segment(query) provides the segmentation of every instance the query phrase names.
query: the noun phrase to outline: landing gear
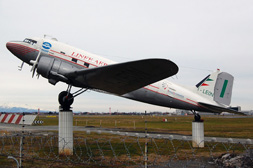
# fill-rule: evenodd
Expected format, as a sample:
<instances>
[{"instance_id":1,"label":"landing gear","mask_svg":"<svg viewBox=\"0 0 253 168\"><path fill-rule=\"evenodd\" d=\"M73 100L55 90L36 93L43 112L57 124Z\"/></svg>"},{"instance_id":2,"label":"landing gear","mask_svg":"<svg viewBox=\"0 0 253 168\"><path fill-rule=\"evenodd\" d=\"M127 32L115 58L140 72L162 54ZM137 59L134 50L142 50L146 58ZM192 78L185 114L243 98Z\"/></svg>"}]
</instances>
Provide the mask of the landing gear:
<instances>
[{"instance_id":1,"label":"landing gear","mask_svg":"<svg viewBox=\"0 0 253 168\"><path fill-rule=\"evenodd\" d=\"M201 121L201 116L197 113L194 117L195 121L197 122Z\"/></svg>"},{"instance_id":2,"label":"landing gear","mask_svg":"<svg viewBox=\"0 0 253 168\"><path fill-rule=\"evenodd\" d=\"M201 117L196 111L192 110L192 112L194 115L194 122L202 122Z\"/></svg>"},{"instance_id":3,"label":"landing gear","mask_svg":"<svg viewBox=\"0 0 253 168\"><path fill-rule=\"evenodd\" d=\"M66 111L70 110L70 106L73 104L74 100L74 98L72 94L66 91L63 91L59 94L58 99L58 100L61 106L61 109L62 107L64 111L68 110Z\"/></svg>"},{"instance_id":4,"label":"landing gear","mask_svg":"<svg viewBox=\"0 0 253 168\"><path fill-rule=\"evenodd\" d=\"M88 88L83 89L83 88L79 90L72 94L70 93L72 86L73 85L69 85L67 89L67 91L63 91L59 94L58 99L60 106L64 111L69 111L71 107L69 107L73 104L74 100L74 96L75 97L79 95L88 90Z\"/></svg>"}]
</instances>

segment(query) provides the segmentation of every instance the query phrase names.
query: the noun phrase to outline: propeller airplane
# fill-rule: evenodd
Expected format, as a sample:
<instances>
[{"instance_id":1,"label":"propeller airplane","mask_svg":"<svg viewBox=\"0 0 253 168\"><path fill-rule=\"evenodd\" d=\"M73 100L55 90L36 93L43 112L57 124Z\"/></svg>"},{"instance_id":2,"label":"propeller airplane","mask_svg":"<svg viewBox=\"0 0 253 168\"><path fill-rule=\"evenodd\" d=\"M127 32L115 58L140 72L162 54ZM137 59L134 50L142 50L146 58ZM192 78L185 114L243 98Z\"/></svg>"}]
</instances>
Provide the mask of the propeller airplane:
<instances>
[{"instance_id":1,"label":"propeller airplane","mask_svg":"<svg viewBox=\"0 0 253 168\"><path fill-rule=\"evenodd\" d=\"M195 121L200 121L201 118L198 112L209 112L216 113L227 112L242 115L244 114L229 107L231 100L233 83L234 77L228 73L218 70L212 73L202 80L195 86L189 87L185 87L171 82L165 79L177 74L179 68L172 60L154 58L118 63L102 57L60 42L53 38L27 38L22 41L15 41L7 42L6 46L8 50L22 61L19 71L23 68L24 63L31 65L32 78L36 74L48 79L49 83L54 85L58 82L65 82L68 86L67 90L59 93L58 100L62 108L66 110L69 109L73 102L75 97L88 90L92 90L112 94L130 99L160 106L180 109L191 110L195 117ZM72 86L81 88L77 92L71 93Z\"/></svg>"}]
</instances>

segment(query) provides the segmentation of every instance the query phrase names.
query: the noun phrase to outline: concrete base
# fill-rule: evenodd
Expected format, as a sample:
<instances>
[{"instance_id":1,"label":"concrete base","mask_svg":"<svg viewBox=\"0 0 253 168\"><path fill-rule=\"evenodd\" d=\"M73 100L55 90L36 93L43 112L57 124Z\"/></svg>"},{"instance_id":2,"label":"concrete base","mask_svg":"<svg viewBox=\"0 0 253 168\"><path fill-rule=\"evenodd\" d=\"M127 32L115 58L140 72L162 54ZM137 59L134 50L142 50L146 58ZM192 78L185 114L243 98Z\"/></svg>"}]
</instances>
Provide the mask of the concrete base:
<instances>
[{"instance_id":1,"label":"concrete base","mask_svg":"<svg viewBox=\"0 0 253 168\"><path fill-rule=\"evenodd\" d=\"M62 155L73 155L73 114L72 110L66 111L61 111L60 109L59 114L59 150L59 154Z\"/></svg>"},{"instance_id":2,"label":"concrete base","mask_svg":"<svg viewBox=\"0 0 253 168\"><path fill-rule=\"evenodd\" d=\"M193 121L192 124L192 145L193 147L197 147L201 148L204 147L204 122L197 122Z\"/></svg>"}]
</instances>

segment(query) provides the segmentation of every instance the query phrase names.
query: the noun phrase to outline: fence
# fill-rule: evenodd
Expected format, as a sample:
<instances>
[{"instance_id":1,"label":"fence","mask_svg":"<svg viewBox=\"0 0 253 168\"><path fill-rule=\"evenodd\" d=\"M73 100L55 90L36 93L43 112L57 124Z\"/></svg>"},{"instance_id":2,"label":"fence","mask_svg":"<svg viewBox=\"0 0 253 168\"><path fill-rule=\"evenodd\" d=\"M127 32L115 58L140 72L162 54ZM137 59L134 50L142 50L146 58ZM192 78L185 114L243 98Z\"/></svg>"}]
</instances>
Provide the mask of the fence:
<instances>
[{"instance_id":1,"label":"fence","mask_svg":"<svg viewBox=\"0 0 253 168\"><path fill-rule=\"evenodd\" d=\"M88 137L78 137L74 138L74 152L72 156L58 154L58 136L25 136L13 135L11 136L4 136L0 137L0 160L2 167L15 167L16 163L11 158L17 159L25 167L71 167L139 167L144 167L145 163L150 167L227 167L236 165L238 167L252 167L253 163L253 145L250 143L229 143L231 142L222 143L211 141L205 142L205 148L192 148L191 141L183 139L182 140L155 138L146 138L124 136L106 135L99 135L96 137L92 135L87 135ZM147 142L147 158L146 160L145 146L145 142Z\"/></svg>"}]
</instances>

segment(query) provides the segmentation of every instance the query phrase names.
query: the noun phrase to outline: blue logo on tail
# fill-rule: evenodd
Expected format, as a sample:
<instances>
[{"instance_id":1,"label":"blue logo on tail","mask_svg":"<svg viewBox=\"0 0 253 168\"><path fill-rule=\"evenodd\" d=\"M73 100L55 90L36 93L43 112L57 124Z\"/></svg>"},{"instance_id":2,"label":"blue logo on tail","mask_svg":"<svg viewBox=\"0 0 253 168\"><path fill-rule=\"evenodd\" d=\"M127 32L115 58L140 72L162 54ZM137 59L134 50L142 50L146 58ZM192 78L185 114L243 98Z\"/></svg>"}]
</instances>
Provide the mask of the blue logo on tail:
<instances>
[{"instance_id":1,"label":"blue logo on tail","mask_svg":"<svg viewBox=\"0 0 253 168\"><path fill-rule=\"evenodd\" d=\"M44 42L42 45L42 47L47 50L48 50L53 46L48 42Z\"/></svg>"}]
</instances>

